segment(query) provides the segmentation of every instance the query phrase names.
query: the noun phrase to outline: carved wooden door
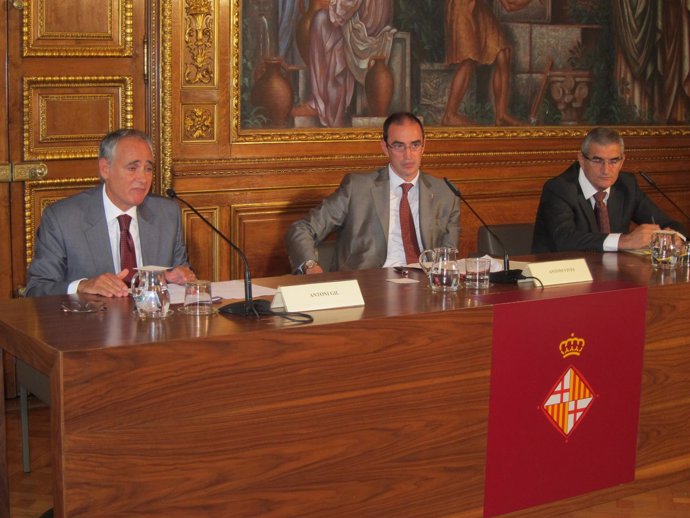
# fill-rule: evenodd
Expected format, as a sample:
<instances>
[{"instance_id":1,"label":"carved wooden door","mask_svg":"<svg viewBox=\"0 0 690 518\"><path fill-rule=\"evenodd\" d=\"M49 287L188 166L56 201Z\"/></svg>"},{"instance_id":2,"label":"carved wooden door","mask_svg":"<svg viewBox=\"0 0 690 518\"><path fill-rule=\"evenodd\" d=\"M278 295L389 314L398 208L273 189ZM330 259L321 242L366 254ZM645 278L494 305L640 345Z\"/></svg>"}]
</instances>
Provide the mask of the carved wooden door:
<instances>
[{"instance_id":1,"label":"carved wooden door","mask_svg":"<svg viewBox=\"0 0 690 518\"><path fill-rule=\"evenodd\" d=\"M122 127L135 127L152 133L150 91L149 50L150 12L154 12L156 0L6 0L0 21L3 36L0 48L4 57L0 69L0 123L3 127L0 145L0 266L0 298L12 297L24 285L27 263L32 254L33 239L43 207L98 182L97 156L99 139L109 131Z\"/></svg>"},{"instance_id":2,"label":"carved wooden door","mask_svg":"<svg viewBox=\"0 0 690 518\"><path fill-rule=\"evenodd\" d=\"M135 127L148 131L149 109L147 90L147 0L61 0L57 2L42 0L8 0L6 37L8 58L7 101L8 111L3 130L6 136L5 181L11 181L7 191L11 221L12 263L12 290L23 284L27 258L31 256L34 232L45 205L97 182L97 144L104 134L119 127ZM3 294L8 294L6 285Z\"/></svg>"}]
</instances>

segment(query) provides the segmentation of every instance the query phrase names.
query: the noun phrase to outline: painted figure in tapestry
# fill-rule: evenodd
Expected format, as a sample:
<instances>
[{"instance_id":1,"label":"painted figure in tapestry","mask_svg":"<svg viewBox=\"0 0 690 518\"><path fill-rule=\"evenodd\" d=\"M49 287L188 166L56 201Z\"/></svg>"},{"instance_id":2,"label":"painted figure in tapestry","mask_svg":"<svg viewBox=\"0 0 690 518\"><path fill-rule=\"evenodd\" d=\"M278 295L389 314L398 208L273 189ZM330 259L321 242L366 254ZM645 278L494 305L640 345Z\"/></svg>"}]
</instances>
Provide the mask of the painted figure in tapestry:
<instances>
[{"instance_id":1,"label":"painted figure in tapestry","mask_svg":"<svg viewBox=\"0 0 690 518\"><path fill-rule=\"evenodd\" d=\"M308 50L309 84L311 88L311 98L295 107L292 112L293 116L316 116L324 127L343 127L346 123L346 112L352 100L356 81L362 85L372 56L389 56L395 30L391 26L393 15L393 0L333 0L324 3L312 18L308 41Z\"/></svg>"},{"instance_id":2,"label":"painted figure in tapestry","mask_svg":"<svg viewBox=\"0 0 690 518\"><path fill-rule=\"evenodd\" d=\"M466 126L555 125L688 124L690 118L690 0L618 0L614 2L591 0L370 0L233 0L241 4L244 19L243 34L242 128L290 127L317 128L341 128L370 123L374 115L364 87L368 67L383 55L393 76L396 92L393 103L401 103L424 118L426 126ZM282 74L293 91L284 97L285 123L272 123L268 106L251 101L251 94L270 59L282 61Z\"/></svg>"},{"instance_id":3,"label":"painted figure in tapestry","mask_svg":"<svg viewBox=\"0 0 690 518\"><path fill-rule=\"evenodd\" d=\"M448 64L458 65L451 81L450 90L442 123L447 126L470 125L477 123L458 112L477 64L494 65L491 83L496 125L520 125L519 121L509 114L510 83L512 46L507 39L500 24L496 18L491 7L482 0L446 0L446 19L445 23L446 49L446 60ZM500 0L505 10L511 12L522 8L529 4L532 0Z\"/></svg>"}]
</instances>

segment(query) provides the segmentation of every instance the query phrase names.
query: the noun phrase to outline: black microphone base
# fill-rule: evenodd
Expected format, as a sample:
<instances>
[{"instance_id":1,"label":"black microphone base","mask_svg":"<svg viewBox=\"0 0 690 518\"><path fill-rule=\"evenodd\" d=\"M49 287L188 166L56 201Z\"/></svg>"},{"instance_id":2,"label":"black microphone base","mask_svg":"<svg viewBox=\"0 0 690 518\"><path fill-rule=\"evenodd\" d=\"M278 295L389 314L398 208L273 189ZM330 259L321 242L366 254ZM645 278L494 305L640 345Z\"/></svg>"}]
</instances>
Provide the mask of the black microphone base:
<instances>
[{"instance_id":1,"label":"black microphone base","mask_svg":"<svg viewBox=\"0 0 690 518\"><path fill-rule=\"evenodd\" d=\"M501 284L515 284L519 280L527 278L522 274L522 270L518 269L512 269L496 272L490 273L490 282Z\"/></svg>"},{"instance_id":2,"label":"black microphone base","mask_svg":"<svg viewBox=\"0 0 690 518\"><path fill-rule=\"evenodd\" d=\"M260 300L244 301L228 304L219 308L219 311L224 314L244 316L246 317L251 316L269 315L272 314L269 301L258 299Z\"/></svg>"}]
</instances>

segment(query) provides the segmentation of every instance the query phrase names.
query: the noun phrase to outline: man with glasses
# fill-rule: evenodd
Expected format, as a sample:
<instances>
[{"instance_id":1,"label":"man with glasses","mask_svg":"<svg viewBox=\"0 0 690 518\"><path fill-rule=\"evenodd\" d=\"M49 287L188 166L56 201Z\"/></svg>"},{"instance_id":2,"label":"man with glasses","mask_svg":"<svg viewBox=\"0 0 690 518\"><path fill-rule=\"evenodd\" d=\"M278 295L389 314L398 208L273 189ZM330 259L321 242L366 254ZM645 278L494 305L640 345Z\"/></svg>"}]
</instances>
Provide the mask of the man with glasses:
<instances>
[{"instance_id":1,"label":"man with glasses","mask_svg":"<svg viewBox=\"0 0 690 518\"><path fill-rule=\"evenodd\" d=\"M684 233L683 227L669 217L651 201L639 187L633 174L621 172L625 158L623 140L616 130L598 127L591 130L584 139L576 162L560 175L547 181L544 185L536 218L532 249L534 253L576 250L601 252L643 248L648 246L652 232L667 227ZM631 223L637 224L631 230Z\"/></svg>"},{"instance_id":2,"label":"man with glasses","mask_svg":"<svg viewBox=\"0 0 690 518\"><path fill-rule=\"evenodd\" d=\"M291 264L294 272L311 274L337 270L351 270L404 265L417 262L420 251L441 246L457 247L459 235L459 208L457 199L441 180L420 172L420 166L424 148L424 131L421 121L411 113L401 112L390 115L384 123L381 149L389 160L389 165L375 172L362 174L355 173L347 174L336 191L325 199L304 218L294 223L287 232L285 239ZM321 265L316 249L332 232L337 233L333 263Z\"/></svg>"}]
</instances>

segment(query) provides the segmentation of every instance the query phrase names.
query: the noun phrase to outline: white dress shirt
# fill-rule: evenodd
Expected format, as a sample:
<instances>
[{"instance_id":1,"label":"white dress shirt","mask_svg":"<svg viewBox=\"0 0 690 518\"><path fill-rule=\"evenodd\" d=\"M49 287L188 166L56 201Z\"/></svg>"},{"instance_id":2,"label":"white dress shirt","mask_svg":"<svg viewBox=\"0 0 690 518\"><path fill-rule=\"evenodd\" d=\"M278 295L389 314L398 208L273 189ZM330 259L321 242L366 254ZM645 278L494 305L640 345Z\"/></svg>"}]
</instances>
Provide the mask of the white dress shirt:
<instances>
[{"instance_id":1,"label":"white dress shirt","mask_svg":"<svg viewBox=\"0 0 690 518\"><path fill-rule=\"evenodd\" d=\"M598 191L589 181L585 175L583 169L580 167L578 180L584 196L590 203L593 209L595 206L596 202L594 196ZM619 233L609 233L603 243L603 250L606 251L614 252L618 251L618 245L621 234ZM603 203L607 204L610 193L610 187L603 192L606 192L606 196Z\"/></svg>"},{"instance_id":2,"label":"white dress shirt","mask_svg":"<svg viewBox=\"0 0 690 518\"><path fill-rule=\"evenodd\" d=\"M414 179L408 182L404 181L388 166L390 195L389 202L389 229L387 245L387 253L386 260L383 266L386 267L406 265L407 263L402 240L399 211L400 203L402 196L402 189L401 185L404 183L412 183L413 187L408 192L408 199L413 217L417 241L421 252L423 248L421 237L419 221L419 188L418 184L419 176L419 170Z\"/></svg>"},{"instance_id":3,"label":"white dress shirt","mask_svg":"<svg viewBox=\"0 0 690 518\"><path fill-rule=\"evenodd\" d=\"M142 266L142 258L141 247L138 229L137 209L136 205L124 212L114 205L105 192L105 186L103 185L102 193L103 197L103 202L108 230L114 268L115 272L121 272L120 251L120 229L117 217L123 214L128 214L132 219L130 223L129 231L133 239L135 247L137 266ZM72 294L76 293L80 282L86 279L78 279L70 283L68 287L67 293Z\"/></svg>"}]
</instances>

